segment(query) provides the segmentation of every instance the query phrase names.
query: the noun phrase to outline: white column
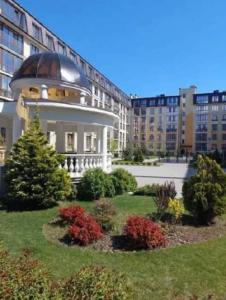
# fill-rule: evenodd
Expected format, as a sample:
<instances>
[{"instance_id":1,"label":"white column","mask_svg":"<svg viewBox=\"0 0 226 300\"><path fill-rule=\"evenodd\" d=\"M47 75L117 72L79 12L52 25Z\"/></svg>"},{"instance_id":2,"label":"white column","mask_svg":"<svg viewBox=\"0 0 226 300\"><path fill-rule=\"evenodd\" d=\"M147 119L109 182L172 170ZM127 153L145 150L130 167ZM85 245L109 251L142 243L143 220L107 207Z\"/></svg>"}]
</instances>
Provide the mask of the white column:
<instances>
[{"instance_id":1,"label":"white column","mask_svg":"<svg viewBox=\"0 0 226 300\"><path fill-rule=\"evenodd\" d=\"M80 154L84 154L84 125L82 124L78 124L77 127L77 153Z\"/></svg>"},{"instance_id":2,"label":"white column","mask_svg":"<svg viewBox=\"0 0 226 300\"><path fill-rule=\"evenodd\" d=\"M56 122L56 150L60 153L64 153L65 151L65 134L63 126L63 123L61 122Z\"/></svg>"},{"instance_id":3,"label":"white column","mask_svg":"<svg viewBox=\"0 0 226 300\"><path fill-rule=\"evenodd\" d=\"M86 93L85 92L81 92L80 95L80 103L81 105L85 105L86 103Z\"/></svg>"},{"instance_id":4,"label":"white column","mask_svg":"<svg viewBox=\"0 0 226 300\"><path fill-rule=\"evenodd\" d=\"M99 154L101 153L101 138L100 129L98 128L96 132L96 153Z\"/></svg>"},{"instance_id":5,"label":"white column","mask_svg":"<svg viewBox=\"0 0 226 300\"><path fill-rule=\"evenodd\" d=\"M107 126L106 126L101 129L101 153L103 156L103 170L106 171L107 171Z\"/></svg>"},{"instance_id":6,"label":"white column","mask_svg":"<svg viewBox=\"0 0 226 300\"><path fill-rule=\"evenodd\" d=\"M13 117L12 132L12 140L13 144L19 139L22 134L22 127L21 120L17 115Z\"/></svg>"},{"instance_id":7,"label":"white column","mask_svg":"<svg viewBox=\"0 0 226 300\"><path fill-rule=\"evenodd\" d=\"M40 122L41 128L44 134L47 135L47 120L45 120L41 119Z\"/></svg>"},{"instance_id":8,"label":"white column","mask_svg":"<svg viewBox=\"0 0 226 300\"><path fill-rule=\"evenodd\" d=\"M48 87L45 85L41 85L41 98L44 99L48 99Z\"/></svg>"}]
</instances>

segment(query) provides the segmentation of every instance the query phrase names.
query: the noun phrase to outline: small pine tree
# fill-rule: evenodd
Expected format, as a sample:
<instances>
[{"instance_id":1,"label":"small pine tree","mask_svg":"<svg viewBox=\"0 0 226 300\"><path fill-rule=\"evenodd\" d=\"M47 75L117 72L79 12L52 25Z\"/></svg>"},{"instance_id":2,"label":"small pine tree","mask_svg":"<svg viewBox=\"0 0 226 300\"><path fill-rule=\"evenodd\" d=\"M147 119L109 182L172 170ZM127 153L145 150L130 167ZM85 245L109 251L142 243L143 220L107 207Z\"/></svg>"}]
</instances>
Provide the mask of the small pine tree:
<instances>
[{"instance_id":1,"label":"small pine tree","mask_svg":"<svg viewBox=\"0 0 226 300\"><path fill-rule=\"evenodd\" d=\"M62 162L64 158L61 154L57 154L55 150L49 145L46 137L40 127L40 123L37 114L30 123L28 130L18 140L13 146L10 154L6 162L6 172L7 194L4 203L7 208L13 210L22 210L41 209L51 207L57 204L58 201L63 201L69 198L72 194L72 185L71 180L68 174L64 169L60 169L59 166Z\"/></svg>"},{"instance_id":2,"label":"small pine tree","mask_svg":"<svg viewBox=\"0 0 226 300\"><path fill-rule=\"evenodd\" d=\"M226 175L223 169L217 163L215 160L212 160L208 157L199 155L197 161L197 173L184 183L183 188L183 195L185 208L196 218L199 223L209 224L213 223L215 217L224 213L226 206Z\"/></svg>"},{"instance_id":3,"label":"small pine tree","mask_svg":"<svg viewBox=\"0 0 226 300\"><path fill-rule=\"evenodd\" d=\"M142 151L140 147L137 147L134 152L134 161L137 162L143 162L144 161L144 157Z\"/></svg>"}]
</instances>

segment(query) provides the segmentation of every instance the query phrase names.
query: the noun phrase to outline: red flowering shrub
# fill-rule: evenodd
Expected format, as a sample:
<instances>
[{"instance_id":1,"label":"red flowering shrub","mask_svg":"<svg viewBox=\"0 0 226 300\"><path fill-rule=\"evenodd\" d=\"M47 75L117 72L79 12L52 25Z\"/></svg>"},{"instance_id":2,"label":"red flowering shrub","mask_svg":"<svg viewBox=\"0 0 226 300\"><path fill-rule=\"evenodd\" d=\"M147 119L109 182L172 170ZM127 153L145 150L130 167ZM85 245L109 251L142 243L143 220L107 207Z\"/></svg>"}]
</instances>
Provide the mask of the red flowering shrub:
<instances>
[{"instance_id":1,"label":"red flowering shrub","mask_svg":"<svg viewBox=\"0 0 226 300\"><path fill-rule=\"evenodd\" d=\"M137 248L146 249L146 248L151 249L157 248L163 246L165 246L166 242L166 240L164 234L161 229L159 225L154 222L143 217L136 216L132 216L128 218L127 223L124 228L124 233L127 237L133 247Z\"/></svg>"},{"instance_id":2,"label":"red flowering shrub","mask_svg":"<svg viewBox=\"0 0 226 300\"><path fill-rule=\"evenodd\" d=\"M69 234L72 240L77 243L85 246L101 238L102 236L102 232L101 227L95 220L92 216L83 214L76 218L74 222L69 228Z\"/></svg>"},{"instance_id":3,"label":"red flowering shrub","mask_svg":"<svg viewBox=\"0 0 226 300\"><path fill-rule=\"evenodd\" d=\"M82 207L73 205L65 208L60 208L59 213L60 218L66 223L72 224L73 222L74 224L75 219L83 215L84 215L85 210Z\"/></svg>"}]
</instances>

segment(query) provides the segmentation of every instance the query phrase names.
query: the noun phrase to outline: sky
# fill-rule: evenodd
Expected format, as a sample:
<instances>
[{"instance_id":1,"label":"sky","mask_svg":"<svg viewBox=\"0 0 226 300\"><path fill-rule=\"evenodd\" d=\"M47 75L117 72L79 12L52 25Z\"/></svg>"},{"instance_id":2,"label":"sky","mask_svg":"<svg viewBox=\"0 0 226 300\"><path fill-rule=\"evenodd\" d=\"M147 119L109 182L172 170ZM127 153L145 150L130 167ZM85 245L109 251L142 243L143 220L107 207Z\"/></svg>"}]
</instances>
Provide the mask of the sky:
<instances>
[{"instance_id":1,"label":"sky","mask_svg":"<svg viewBox=\"0 0 226 300\"><path fill-rule=\"evenodd\" d=\"M94 66L128 94L132 93L140 96L155 96L160 94L173 95L177 94L179 88L197 85L199 93L216 90L226 90L226 0L220 0L79 0L18 0L19 3Z\"/></svg>"}]
</instances>

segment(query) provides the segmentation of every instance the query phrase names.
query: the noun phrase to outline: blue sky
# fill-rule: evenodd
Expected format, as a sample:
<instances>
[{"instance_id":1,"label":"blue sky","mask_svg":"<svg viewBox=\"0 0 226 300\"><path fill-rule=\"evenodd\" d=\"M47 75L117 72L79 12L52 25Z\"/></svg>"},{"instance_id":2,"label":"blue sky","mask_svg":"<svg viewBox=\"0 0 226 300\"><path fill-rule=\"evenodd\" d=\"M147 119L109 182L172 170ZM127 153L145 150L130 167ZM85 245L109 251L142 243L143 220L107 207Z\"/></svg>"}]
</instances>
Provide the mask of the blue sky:
<instances>
[{"instance_id":1,"label":"blue sky","mask_svg":"<svg viewBox=\"0 0 226 300\"><path fill-rule=\"evenodd\" d=\"M220 0L82 0L40 0L36 1L26 0L17 1L28 10L37 18L59 36L127 93L135 93L141 96L153 96L159 94L178 94L178 87L186 87L192 84L198 85L198 92L211 91L215 89L226 90L226 0Z\"/></svg>"}]
</instances>

